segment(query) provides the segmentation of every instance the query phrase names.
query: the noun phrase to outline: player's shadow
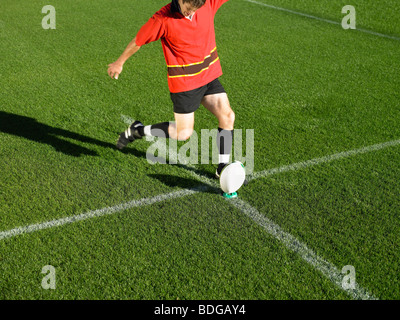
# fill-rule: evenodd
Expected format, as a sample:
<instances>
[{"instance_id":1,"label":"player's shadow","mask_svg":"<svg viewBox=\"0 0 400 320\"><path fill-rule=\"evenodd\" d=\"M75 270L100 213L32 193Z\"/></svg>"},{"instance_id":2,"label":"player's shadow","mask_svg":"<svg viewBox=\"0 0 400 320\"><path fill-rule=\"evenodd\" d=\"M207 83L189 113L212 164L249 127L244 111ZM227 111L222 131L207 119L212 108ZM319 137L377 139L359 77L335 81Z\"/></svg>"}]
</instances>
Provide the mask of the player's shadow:
<instances>
[{"instance_id":1,"label":"player's shadow","mask_svg":"<svg viewBox=\"0 0 400 320\"><path fill-rule=\"evenodd\" d=\"M164 184L169 187L179 187L184 189L188 189L197 190L209 193L219 193L220 190L201 181L194 179L183 178L179 176L168 175L164 174L149 174L148 176L158 180Z\"/></svg>"},{"instance_id":2,"label":"player's shadow","mask_svg":"<svg viewBox=\"0 0 400 320\"><path fill-rule=\"evenodd\" d=\"M27 139L33 141L50 145L56 150L65 154L77 157L83 155L97 156L98 155L96 151L90 149L66 140L64 139L70 139L103 147L116 149L115 145L63 129L57 128L38 122L36 119L11 113L0 111L0 132L6 133ZM135 150L130 149L123 152L133 154L138 157L144 157L145 153Z\"/></svg>"}]
</instances>

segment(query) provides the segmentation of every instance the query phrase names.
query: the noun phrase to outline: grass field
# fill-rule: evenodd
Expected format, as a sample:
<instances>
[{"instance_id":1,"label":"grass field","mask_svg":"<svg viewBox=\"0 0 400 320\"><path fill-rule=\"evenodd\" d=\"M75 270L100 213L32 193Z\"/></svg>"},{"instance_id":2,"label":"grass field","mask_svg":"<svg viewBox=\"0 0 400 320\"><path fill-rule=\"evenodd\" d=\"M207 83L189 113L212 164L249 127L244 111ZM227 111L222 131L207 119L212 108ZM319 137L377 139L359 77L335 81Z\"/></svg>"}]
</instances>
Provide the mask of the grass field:
<instances>
[{"instance_id":1,"label":"grass field","mask_svg":"<svg viewBox=\"0 0 400 320\"><path fill-rule=\"evenodd\" d=\"M249 177L249 184L240 189L238 200L225 200L218 192L212 179L216 165L210 164L189 166L147 163L145 154L151 143L142 139L121 152L114 147L118 134L127 127L123 119L129 117L142 120L146 124L174 120L167 84L165 63L160 42L146 45L126 63L118 82L107 76L107 65L117 59L139 29L167 0L73 1L1 0L0 9L0 299L360 299L400 299L400 202L400 2L393 0L318 0L259 0L255 2L232 0L222 6L215 19L218 50L224 74L221 79L236 115L235 128L254 129L254 171ZM345 30L341 28L342 6L352 4L356 8L357 30ZM196 113L195 131L217 128L216 119L202 107ZM42 6L52 4L56 10L56 30L42 29ZM52 265L56 273L56 290L43 290L41 268ZM357 286L353 289L342 288L343 266L354 266Z\"/></svg>"}]
</instances>

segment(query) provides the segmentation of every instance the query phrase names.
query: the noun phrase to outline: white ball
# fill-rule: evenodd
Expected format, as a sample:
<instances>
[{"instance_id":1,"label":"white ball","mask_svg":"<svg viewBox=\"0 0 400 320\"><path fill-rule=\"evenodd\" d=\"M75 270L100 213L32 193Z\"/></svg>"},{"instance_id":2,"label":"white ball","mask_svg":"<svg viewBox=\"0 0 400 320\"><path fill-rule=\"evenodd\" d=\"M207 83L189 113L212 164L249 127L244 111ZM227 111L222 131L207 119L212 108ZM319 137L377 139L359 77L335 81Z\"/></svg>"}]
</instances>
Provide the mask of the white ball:
<instances>
[{"instance_id":1,"label":"white ball","mask_svg":"<svg viewBox=\"0 0 400 320\"><path fill-rule=\"evenodd\" d=\"M245 169L242 163L238 161L236 161L226 166L225 166L220 175L220 186L222 190L226 193L232 193L237 191L243 184L245 180Z\"/></svg>"}]
</instances>

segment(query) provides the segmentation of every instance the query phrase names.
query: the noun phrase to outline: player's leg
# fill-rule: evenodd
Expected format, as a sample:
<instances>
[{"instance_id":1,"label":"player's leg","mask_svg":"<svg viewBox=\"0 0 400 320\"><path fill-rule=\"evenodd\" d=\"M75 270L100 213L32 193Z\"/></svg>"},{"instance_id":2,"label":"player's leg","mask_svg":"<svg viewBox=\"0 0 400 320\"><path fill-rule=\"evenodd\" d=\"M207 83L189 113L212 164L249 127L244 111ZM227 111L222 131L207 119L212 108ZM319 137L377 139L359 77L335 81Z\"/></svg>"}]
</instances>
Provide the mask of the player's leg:
<instances>
[{"instance_id":1,"label":"player's leg","mask_svg":"<svg viewBox=\"0 0 400 320\"><path fill-rule=\"evenodd\" d=\"M202 101L202 105L208 110L215 115L218 121L220 128L226 130L234 130L235 115L230 105L228 97L226 93L218 93L216 94L212 94L204 96Z\"/></svg>"},{"instance_id":2,"label":"player's leg","mask_svg":"<svg viewBox=\"0 0 400 320\"><path fill-rule=\"evenodd\" d=\"M181 141L185 141L185 140L189 139L193 132L194 124L194 112L190 112L192 113L174 113L175 123L171 123L169 127L169 134L170 138Z\"/></svg>"},{"instance_id":3,"label":"player's leg","mask_svg":"<svg viewBox=\"0 0 400 320\"><path fill-rule=\"evenodd\" d=\"M140 139L144 136L151 136L156 137L171 138L176 140L183 141L187 140L192 135L194 126L194 112L186 114L182 114L174 113L175 122L164 122L152 125L145 126L139 121L133 122L129 128L120 134L119 138L116 145L118 149L122 149L130 142L132 142L137 139Z\"/></svg>"},{"instance_id":4,"label":"player's leg","mask_svg":"<svg viewBox=\"0 0 400 320\"><path fill-rule=\"evenodd\" d=\"M231 108L227 94L224 92L220 93L215 93L209 94L204 96L202 102L203 106L216 116L218 123L217 145L219 150L219 164L216 173L216 177L220 177L219 176L224 166L229 162L230 156L232 150L233 128L234 130L235 114Z\"/></svg>"},{"instance_id":5,"label":"player's leg","mask_svg":"<svg viewBox=\"0 0 400 320\"><path fill-rule=\"evenodd\" d=\"M200 105L201 100L208 87L204 86L190 91L175 93L171 93L171 98L174 105L174 112L175 122L164 122L153 125L144 126L140 121L133 122L129 128L120 134L119 138L116 145L118 149L123 149L128 143L141 138L144 136L152 136L170 138L180 140L187 140L193 132L194 122L194 112Z\"/></svg>"}]
</instances>

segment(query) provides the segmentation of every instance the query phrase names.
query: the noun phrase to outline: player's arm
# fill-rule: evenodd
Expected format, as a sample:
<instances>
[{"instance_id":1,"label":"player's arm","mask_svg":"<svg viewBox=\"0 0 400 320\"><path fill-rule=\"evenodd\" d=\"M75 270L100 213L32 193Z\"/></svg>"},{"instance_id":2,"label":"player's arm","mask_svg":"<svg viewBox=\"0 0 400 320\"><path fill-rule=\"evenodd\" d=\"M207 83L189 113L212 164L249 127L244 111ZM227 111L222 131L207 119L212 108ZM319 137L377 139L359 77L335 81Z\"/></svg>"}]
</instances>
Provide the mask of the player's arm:
<instances>
[{"instance_id":1,"label":"player's arm","mask_svg":"<svg viewBox=\"0 0 400 320\"><path fill-rule=\"evenodd\" d=\"M213 8L214 12L218 12L217 11L222 5L228 1L230 0L209 0L212 8Z\"/></svg>"},{"instance_id":2,"label":"player's arm","mask_svg":"<svg viewBox=\"0 0 400 320\"><path fill-rule=\"evenodd\" d=\"M155 41L161 38L164 34L164 28L162 22L153 15L146 24L142 26L136 36L128 45L122 54L115 62L110 64L108 69L108 73L112 79L113 78L118 79L119 74L122 72L123 64L134 54L139 50L142 45Z\"/></svg>"},{"instance_id":3,"label":"player's arm","mask_svg":"<svg viewBox=\"0 0 400 320\"><path fill-rule=\"evenodd\" d=\"M114 62L108 65L108 73L111 78L119 79L118 78L119 74L122 72L123 66L126 61L141 48L136 43L136 36L128 45L119 58Z\"/></svg>"}]
</instances>

